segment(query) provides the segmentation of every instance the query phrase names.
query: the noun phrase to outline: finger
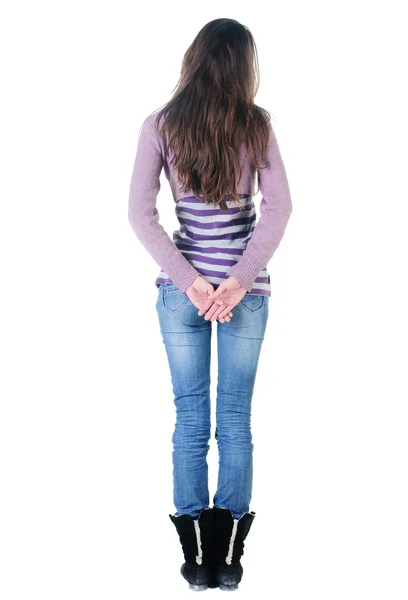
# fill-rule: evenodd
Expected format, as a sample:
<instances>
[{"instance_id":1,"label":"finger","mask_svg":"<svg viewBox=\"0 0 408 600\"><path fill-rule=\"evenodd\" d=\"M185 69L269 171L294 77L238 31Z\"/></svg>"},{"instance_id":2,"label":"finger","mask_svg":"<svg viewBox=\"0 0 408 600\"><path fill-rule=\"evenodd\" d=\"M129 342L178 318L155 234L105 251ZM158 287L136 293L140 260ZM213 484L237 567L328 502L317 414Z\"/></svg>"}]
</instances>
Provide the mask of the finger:
<instances>
[{"instance_id":1,"label":"finger","mask_svg":"<svg viewBox=\"0 0 408 600\"><path fill-rule=\"evenodd\" d=\"M225 304L224 301L216 299L215 301L208 299L210 300L207 300L198 313L199 317L200 316L207 312L210 307L213 306L213 302L216 306L224 305Z\"/></svg>"},{"instance_id":2,"label":"finger","mask_svg":"<svg viewBox=\"0 0 408 600\"><path fill-rule=\"evenodd\" d=\"M227 290L220 285L212 294L209 295L210 299L214 300L216 299L223 294Z\"/></svg>"},{"instance_id":3,"label":"finger","mask_svg":"<svg viewBox=\"0 0 408 600\"><path fill-rule=\"evenodd\" d=\"M231 310L231 306L227 306L223 308L222 307L219 313L217 314L217 318L224 318L228 316L231 317L232 315Z\"/></svg>"},{"instance_id":4,"label":"finger","mask_svg":"<svg viewBox=\"0 0 408 600\"><path fill-rule=\"evenodd\" d=\"M229 312L228 314L223 317L221 316L218 317L218 319L221 323L228 322L230 321L233 315L232 316L232 312Z\"/></svg>"},{"instance_id":5,"label":"finger","mask_svg":"<svg viewBox=\"0 0 408 600\"><path fill-rule=\"evenodd\" d=\"M213 304L213 300L211 299L207 299L202 306L198 312L198 316L201 316L208 311L208 310Z\"/></svg>"},{"instance_id":6,"label":"finger","mask_svg":"<svg viewBox=\"0 0 408 600\"><path fill-rule=\"evenodd\" d=\"M219 316L222 317L226 317L224 316L229 315L231 318L232 316L231 308L232 310L233 306L229 305L227 305L224 309L220 314Z\"/></svg>"},{"instance_id":7,"label":"finger","mask_svg":"<svg viewBox=\"0 0 408 600\"><path fill-rule=\"evenodd\" d=\"M204 317L205 320L210 320L219 308L219 306L215 303L212 304L212 305L205 314Z\"/></svg>"},{"instance_id":8,"label":"finger","mask_svg":"<svg viewBox=\"0 0 408 600\"><path fill-rule=\"evenodd\" d=\"M218 318L219 315L223 312L225 312L225 308L224 306L220 306L214 305L217 306L216 310L213 312L210 318L212 321Z\"/></svg>"}]
</instances>

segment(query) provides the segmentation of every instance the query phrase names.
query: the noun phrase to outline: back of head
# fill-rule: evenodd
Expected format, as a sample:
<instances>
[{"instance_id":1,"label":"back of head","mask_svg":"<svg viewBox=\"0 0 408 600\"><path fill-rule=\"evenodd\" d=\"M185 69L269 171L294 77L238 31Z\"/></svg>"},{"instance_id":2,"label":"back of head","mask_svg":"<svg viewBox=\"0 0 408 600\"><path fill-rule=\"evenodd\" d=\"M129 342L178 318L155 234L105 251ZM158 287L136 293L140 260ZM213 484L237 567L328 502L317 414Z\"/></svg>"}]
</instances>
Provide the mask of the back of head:
<instances>
[{"instance_id":1,"label":"back of head","mask_svg":"<svg viewBox=\"0 0 408 600\"><path fill-rule=\"evenodd\" d=\"M242 174L242 168L240 148L244 142L248 158L255 169L262 168L269 137L270 113L253 102L259 87L259 68L255 42L249 29L234 19L221 18L210 21L199 32L185 53L182 64L181 75L171 99L157 114L156 128L163 117L159 134L165 137L167 146L174 154L172 162L185 191L191 189L195 196L226 209L225 196L240 203L237 191Z\"/></svg>"}]
</instances>

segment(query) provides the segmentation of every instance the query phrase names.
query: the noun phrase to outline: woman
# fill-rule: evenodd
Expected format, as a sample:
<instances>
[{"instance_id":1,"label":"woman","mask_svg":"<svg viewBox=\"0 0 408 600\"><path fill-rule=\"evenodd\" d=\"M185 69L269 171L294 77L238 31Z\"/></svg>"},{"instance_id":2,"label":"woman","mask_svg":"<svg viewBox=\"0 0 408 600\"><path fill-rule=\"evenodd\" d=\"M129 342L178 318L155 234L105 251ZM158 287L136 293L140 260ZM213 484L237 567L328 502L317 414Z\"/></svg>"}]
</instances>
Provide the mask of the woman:
<instances>
[{"instance_id":1,"label":"woman","mask_svg":"<svg viewBox=\"0 0 408 600\"><path fill-rule=\"evenodd\" d=\"M251 402L260 351L268 318L270 286L267 264L281 241L292 210L291 198L286 174L268 112L253 103L259 86L257 50L249 29L233 19L215 19L204 26L185 53L180 79L172 98L159 112L149 115L142 125L130 186L128 217L136 236L161 268L155 281L158 291L156 308L171 375L177 417L173 437L173 473L175 514L169 515L178 532L185 558L181 571L191 589L202 590L210 586L228 590L236 589L243 573L241 559L245 540L255 515L249 508L252 486ZM210 432L210 355L212 323L217 320L218 376L215 436L219 453L218 487L213 499L213 507L209 506L207 455ZM170 185L180 226L171 239L160 224L156 201L160 186L160 174L163 168ZM258 223L253 201L255 172L262 196Z\"/></svg>"}]
</instances>

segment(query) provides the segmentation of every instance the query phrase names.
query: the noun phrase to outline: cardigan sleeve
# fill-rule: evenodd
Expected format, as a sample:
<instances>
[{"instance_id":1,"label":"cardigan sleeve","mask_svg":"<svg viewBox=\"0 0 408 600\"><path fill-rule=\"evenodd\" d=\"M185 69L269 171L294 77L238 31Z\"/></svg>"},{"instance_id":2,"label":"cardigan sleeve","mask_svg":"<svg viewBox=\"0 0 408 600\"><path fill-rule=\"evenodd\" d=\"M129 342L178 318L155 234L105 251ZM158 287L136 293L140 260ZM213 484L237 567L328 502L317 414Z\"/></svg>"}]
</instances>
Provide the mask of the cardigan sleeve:
<instances>
[{"instance_id":1,"label":"cardigan sleeve","mask_svg":"<svg viewBox=\"0 0 408 600\"><path fill-rule=\"evenodd\" d=\"M228 271L227 276L234 276L247 291L252 288L260 271L265 268L279 245L285 231L292 209L292 201L286 172L274 130L270 122L268 124L270 135L265 159L267 164L264 169L258 169L258 185L262 195L260 206L260 217L241 257Z\"/></svg>"},{"instance_id":2,"label":"cardigan sleeve","mask_svg":"<svg viewBox=\"0 0 408 600\"><path fill-rule=\"evenodd\" d=\"M167 272L176 286L184 293L187 289L200 274L181 252L174 243L159 222L159 213L156 206L157 196L160 189L160 174L164 163L161 145L158 136L148 118L143 123L139 137L131 179L128 203L128 219L137 238L160 267Z\"/></svg>"}]
</instances>

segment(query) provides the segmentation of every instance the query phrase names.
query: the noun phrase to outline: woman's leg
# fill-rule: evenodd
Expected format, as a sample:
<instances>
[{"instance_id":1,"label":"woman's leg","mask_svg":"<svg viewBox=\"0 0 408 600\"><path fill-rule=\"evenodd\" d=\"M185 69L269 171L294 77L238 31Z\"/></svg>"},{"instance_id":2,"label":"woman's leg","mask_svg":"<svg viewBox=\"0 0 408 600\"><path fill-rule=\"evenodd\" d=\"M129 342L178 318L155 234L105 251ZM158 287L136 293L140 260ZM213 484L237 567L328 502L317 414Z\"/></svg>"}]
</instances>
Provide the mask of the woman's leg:
<instances>
[{"instance_id":1,"label":"woman's leg","mask_svg":"<svg viewBox=\"0 0 408 600\"><path fill-rule=\"evenodd\" d=\"M195 518L199 516L201 510L209 507L208 474L207 456L211 432L210 423L210 378L211 322L197 315L198 310L185 293L181 292L174 284L165 284L160 287L156 305L163 341L165 345L171 375L176 413L176 423L172 439L173 445L173 481L174 503L176 510L175 516L187 514Z\"/></svg>"},{"instance_id":2,"label":"woman's leg","mask_svg":"<svg viewBox=\"0 0 408 600\"><path fill-rule=\"evenodd\" d=\"M229 509L237 519L248 511L252 493L253 458L253 449L251 429L251 404L259 357L269 313L269 297L260 295L246 295L234 309L231 321L223 323L217 322L218 363L218 375L216 415L217 419L215 435L218 444L219 458L218 486L213 500L214 506Z\"/></svg>"}]
</instances>

